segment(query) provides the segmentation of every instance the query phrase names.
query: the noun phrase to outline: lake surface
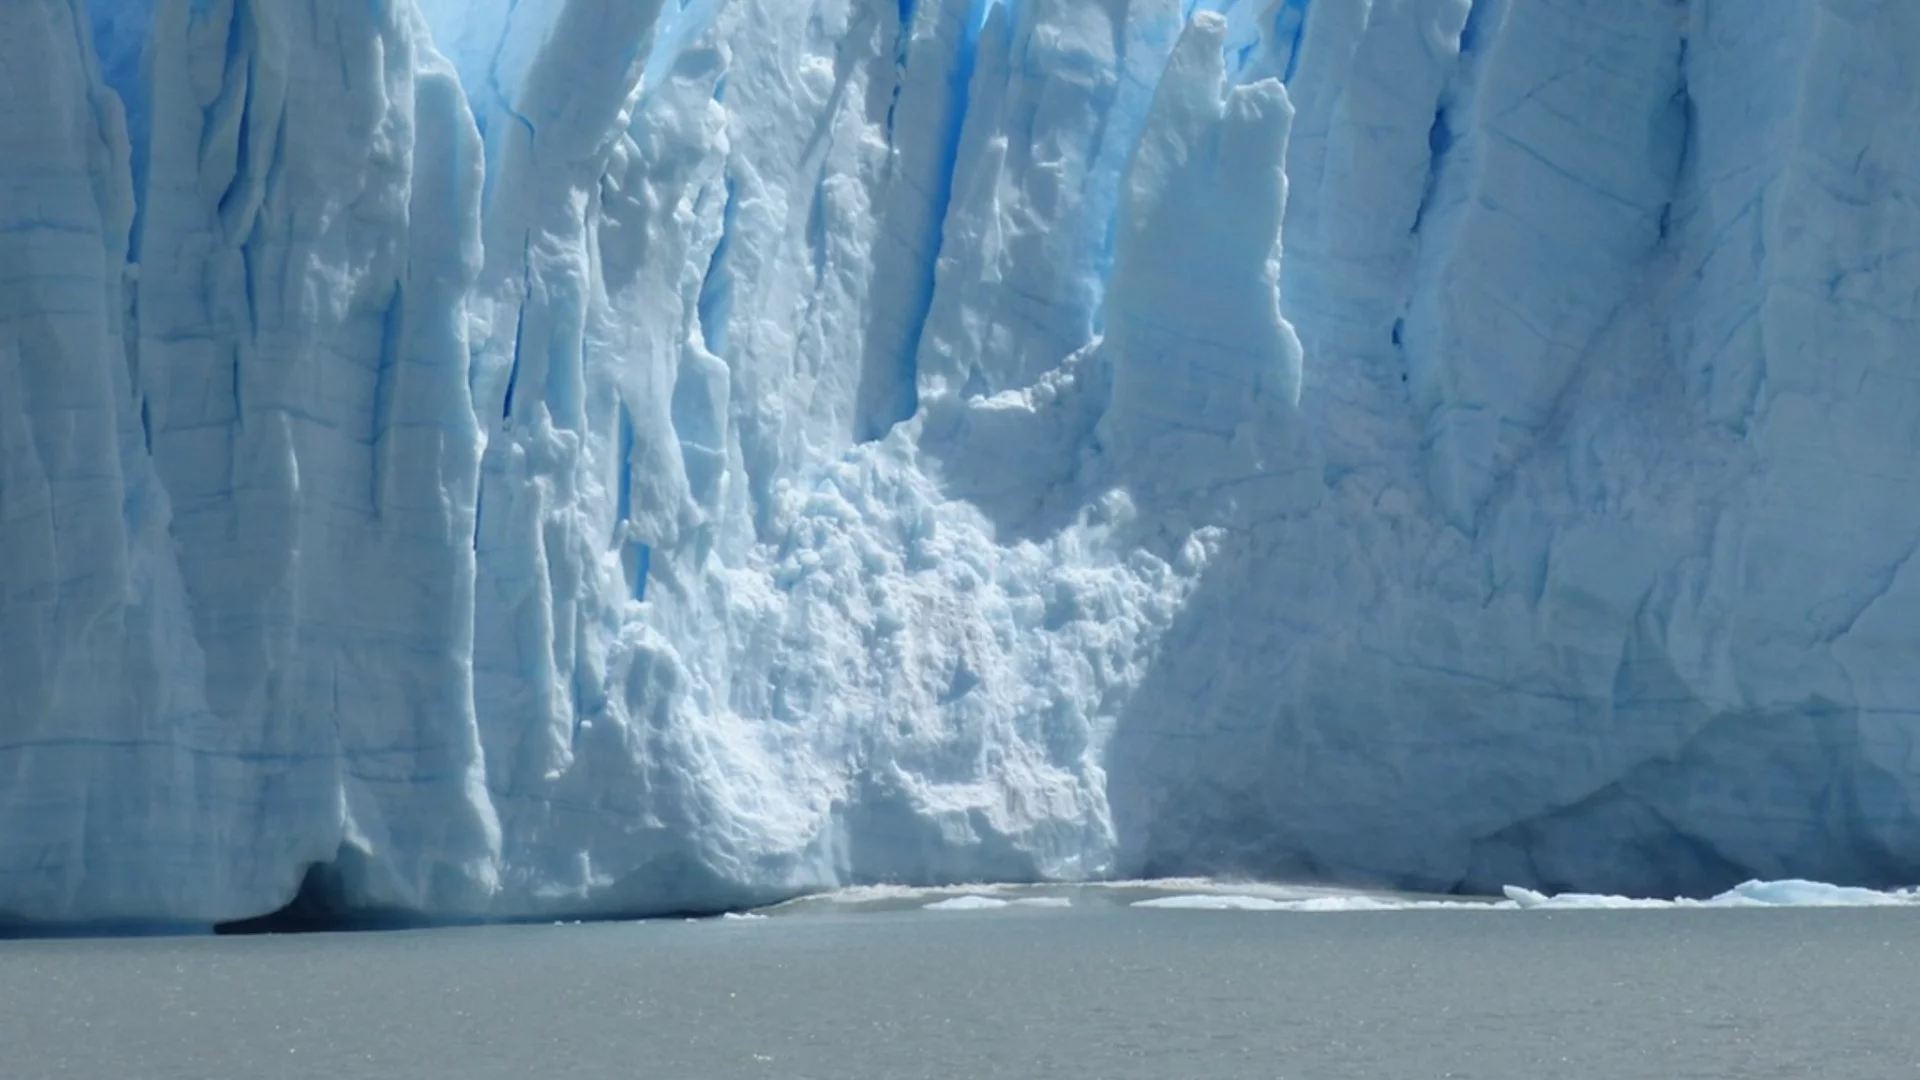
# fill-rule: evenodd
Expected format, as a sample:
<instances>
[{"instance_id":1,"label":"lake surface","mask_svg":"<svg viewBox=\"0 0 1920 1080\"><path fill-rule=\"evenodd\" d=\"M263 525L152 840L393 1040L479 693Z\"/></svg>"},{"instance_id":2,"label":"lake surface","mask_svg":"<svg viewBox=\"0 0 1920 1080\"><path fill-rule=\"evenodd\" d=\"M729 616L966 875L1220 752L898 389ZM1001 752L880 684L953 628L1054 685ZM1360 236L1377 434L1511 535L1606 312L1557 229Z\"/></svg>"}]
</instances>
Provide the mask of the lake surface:
<instances>
[{"instance_id":1,"label":"lake surface","mask_svg":"<svg viewBox=\"0 0 1920 1080\"><path fill-rule=\"evenodd\" d=\"M1091 888L1000 893L1022 902L990 907L938 893L871 893L792 904L763 918L266 937L0 941L0 1074L12 1080L46 1077L237 1078L817 1078L821 1080L994 1077L1202 1078L1613 1078L1920 1077L1920 909L1581 911L1410 910L1331 913L1157 909L1132 906L1154 891Z\"/></svg>"}]
</instances>

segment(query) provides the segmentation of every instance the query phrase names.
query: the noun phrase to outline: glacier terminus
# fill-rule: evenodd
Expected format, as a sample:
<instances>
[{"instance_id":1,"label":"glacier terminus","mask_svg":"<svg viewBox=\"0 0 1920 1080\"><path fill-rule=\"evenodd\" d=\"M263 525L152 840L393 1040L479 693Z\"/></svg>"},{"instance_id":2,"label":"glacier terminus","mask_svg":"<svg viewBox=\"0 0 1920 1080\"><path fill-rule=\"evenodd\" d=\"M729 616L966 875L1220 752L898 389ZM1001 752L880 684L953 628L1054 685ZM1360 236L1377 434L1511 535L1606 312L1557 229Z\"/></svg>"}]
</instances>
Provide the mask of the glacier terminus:
<instances>
[{"instance_id":1,"label":"glacier terminus","mask_svg":"<svg viewBox=\"0 0 1920 1080\"><path fill-rule=\"evenodd\" d=\"M1523 889L1709 896L1755 876L1881 887L1920 881L1920 89L1920 4L1886 0L11 0L0 4L0 922L206 924L263 915L318 889L338 910L452 919L715 912L841 886L1233 874L1477 894Z\"/></svg>"}]
</instances>

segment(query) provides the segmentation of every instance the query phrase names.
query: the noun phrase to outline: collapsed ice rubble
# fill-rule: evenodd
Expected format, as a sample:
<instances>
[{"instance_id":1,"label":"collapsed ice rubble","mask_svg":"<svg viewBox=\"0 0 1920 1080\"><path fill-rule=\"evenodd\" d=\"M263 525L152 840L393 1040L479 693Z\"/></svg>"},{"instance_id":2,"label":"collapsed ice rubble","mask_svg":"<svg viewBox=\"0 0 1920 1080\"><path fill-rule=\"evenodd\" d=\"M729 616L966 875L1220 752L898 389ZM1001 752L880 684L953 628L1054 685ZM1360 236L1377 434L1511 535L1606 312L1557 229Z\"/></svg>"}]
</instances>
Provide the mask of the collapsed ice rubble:
<instances>
[{"instance_id":1,"label":"collapsed ice rubble","mask_svg":"<svg viewBox=\"0 0 1920 1080\"><path fill-rule=\"evenodd\" d=\"M343 904L445 915L666 911L738 906L847 882L1058 878L1231 869L1366 878L1420 888L1713 892L1756 874L1883 884L1915 877L1915 581L1913 278L1917 12L1792 0L1757 11L1722 0L1242 0L1215 16L1169 0L531 0L27 1L0 6L0 552L0 913L36 920L237 918L286 903L315 864Z\"/></svg>"}]
</instances>

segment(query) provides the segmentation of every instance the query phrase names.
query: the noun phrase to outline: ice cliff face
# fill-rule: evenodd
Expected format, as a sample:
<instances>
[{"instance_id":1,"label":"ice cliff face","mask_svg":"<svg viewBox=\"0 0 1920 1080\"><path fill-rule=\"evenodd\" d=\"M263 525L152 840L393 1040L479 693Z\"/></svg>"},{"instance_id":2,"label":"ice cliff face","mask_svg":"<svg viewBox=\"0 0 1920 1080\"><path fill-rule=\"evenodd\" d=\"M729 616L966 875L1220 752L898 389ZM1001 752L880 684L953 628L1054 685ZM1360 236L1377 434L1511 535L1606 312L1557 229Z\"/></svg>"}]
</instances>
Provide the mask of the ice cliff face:
<instances>
[{"instance_id":1,"label":"ice cliff face","mask_svg":"<svg viewBox=\"0 0 1920 1080\"><path fill-rule=\"evenodd\" d=\"M1364 878L1438 889L1713 890L1752 874L1884 883L1920 877L1920 583L1907 566L1920 540L1920 381L1906 372L1920 332L1920 9L1886 0L1247 0L1183 5L1176 0L16 0L0 9L0 914L25 920L226 920L284 905L315 865L339 904L449 916L716 909L841 883L1221 871Z\"/></svg>"}]
</instances>

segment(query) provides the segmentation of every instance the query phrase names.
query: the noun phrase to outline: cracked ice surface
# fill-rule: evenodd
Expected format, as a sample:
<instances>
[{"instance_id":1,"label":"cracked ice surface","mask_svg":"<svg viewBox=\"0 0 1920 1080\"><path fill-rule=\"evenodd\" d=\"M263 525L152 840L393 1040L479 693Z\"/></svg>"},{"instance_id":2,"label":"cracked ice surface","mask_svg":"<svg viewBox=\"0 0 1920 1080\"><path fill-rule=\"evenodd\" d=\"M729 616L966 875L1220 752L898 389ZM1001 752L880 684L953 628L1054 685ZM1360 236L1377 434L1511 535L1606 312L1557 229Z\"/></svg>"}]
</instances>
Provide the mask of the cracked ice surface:
<instances>
[{"instance_id":1,"label":"cracked ice surface","mask_svg":"<svg viewBox=\"0 0 1920 1080\"><path fill-rule=\"evenodd\" d=\"M1219 872L1331 875L1414 887L1711 893L1756 875L1891 884L1920 874L1913 657L1920 649L1915 336L1920 12L1810 0L928 0L21 0L0 7L0 913L32 920L221 920L275 909L321 864L345 904L452 916L719 909L845 884Z\"/></svg>"}]
</instances>

